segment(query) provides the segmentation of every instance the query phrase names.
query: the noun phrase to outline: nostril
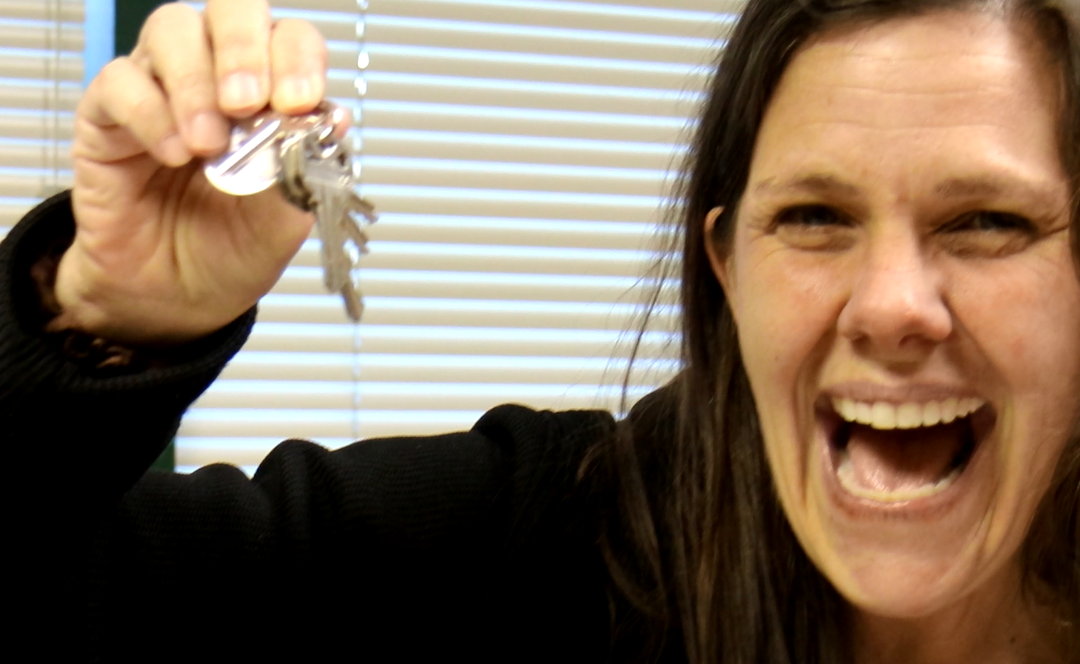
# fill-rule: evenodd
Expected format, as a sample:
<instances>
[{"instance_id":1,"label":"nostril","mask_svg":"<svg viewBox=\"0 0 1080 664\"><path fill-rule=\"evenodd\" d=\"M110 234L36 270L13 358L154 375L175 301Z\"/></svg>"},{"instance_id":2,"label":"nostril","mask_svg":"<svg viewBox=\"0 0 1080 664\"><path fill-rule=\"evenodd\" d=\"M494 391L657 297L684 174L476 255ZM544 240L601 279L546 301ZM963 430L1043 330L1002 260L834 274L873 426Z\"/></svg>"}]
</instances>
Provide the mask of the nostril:
<instances>
[{"instance_id":1,"label":"nostril","mask_svg":"<svg viewBox=\"0 0 1080 664\"><path fill-rule=\"evenodd\" d=\"M921 303L917 306L913 303L890 303L884 300L870 303L858 302L852 298L842 312L837 324L838 334L854 343L872 348L890 351L919 351L935 346L949 338L953 332L953 321L951 312L942 300Z\"/></svg>"},{"instance_id":2,"label":"nostril","mask_svg":"<svg viewBox=\"0 0 1080 664\"><path fill-rule=\"evenodd\" d=\"M891 245L876 252L872 250L864 263L838 318L838 333L850 340L858 340L889 349L940 343L952 334L953 319L943 287L943 280L937 270L925 261L915 240L908 242L899 238L891 238Z\"/></svg>"}]
</instances>

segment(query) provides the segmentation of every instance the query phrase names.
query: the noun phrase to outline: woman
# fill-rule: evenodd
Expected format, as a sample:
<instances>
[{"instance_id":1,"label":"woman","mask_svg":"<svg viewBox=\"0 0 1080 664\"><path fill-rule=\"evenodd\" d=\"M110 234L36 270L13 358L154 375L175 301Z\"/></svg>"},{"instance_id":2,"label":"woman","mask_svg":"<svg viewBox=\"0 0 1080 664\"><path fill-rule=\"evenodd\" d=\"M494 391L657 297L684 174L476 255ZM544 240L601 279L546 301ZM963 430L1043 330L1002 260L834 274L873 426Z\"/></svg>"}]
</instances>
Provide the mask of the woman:
<instances>
[{"instance_id":1,"label":"woman","mask_svg":"<svg viewBox=\"0 0 1080 664\"><path fill-rule=\"evenodd\" d=\"M728 45L700 124L683 198L684 371L673 385L646 399L619 425L602 413L538 413L515 407L496 408L466 434L361 444L333 454L301 442L278 447L251 482L232 469L211 468L189 477L139 476L171 434L182 411L243 341L253 304L270 286L310 228L311 220L289 210L275 194L238 201L213 194L190 159L222 149L227 116L244 116L267 104L299 113L321 97L322 43L304 23L269 24L264 6L250 2L209 2L206 19L172 6L152 17L136 52L103 72L80 106L75 193L47 203L11 234L0 255L5 377L0 400L17 467L40 468L43 453L62 452L51 492L24 474L10 484L36 508L15 512L22 561L39 580L17 602L76 635L76 653L138 660L150 629L201 614L202 628L169 655L270 657L410 659L460 652L481 660L761 662L1071 662L1080 654L1080 298L1074 225L1080 203L1080 32L1076 6L1033 0L762 0L751 2ZM107 445L85 454L81 440ZM193 58L186 45L207 42Z\"/></svg>"},{"instance_id":2,"label":"woman","mask_svg":"<svg viewBox=\"0 0 1080 664\"><path fill-rule=\"evenodd\" d=\"M624 509L641 523L637 559L649 561L648 588L676 598L657 612L681 625L704 662L718 649L739 661L811 661L836 661L847 646L857 661L989 661L996 620L969 605L964 618L949 618L948 603L1001 607L1004 599L985 594L992 573L1022 578L1025 599L1042 598L1058 607L1036 621L1073 625L1071 656L1077 658L1080 452L1074 435L1076 280L1067 260L1068 225L1076 220L1080 177L1080 74L1075 3L1058 5L1073 22L1040 3L840 2L752 2L732 38L706 107L685 189L683 286L685 370L679 399L683 428L671 453L671 478L685 485L667 495L651 541L649 516L626 489ZM847 408L915 404L929 411L945 397L989 400L970 420L977 446L960 479L971 503L926 500L925 510L948 509L940 519L903 505L953 464L939 449L911 450L923 458L900 458L906 434L881 435L837 415ZM1060 280L1034 281L1019 264L1055 243ZM1049 362L1070 358L1051 371L1013 343L1046 335ZM624 450L617 474L633 478L634 459ZM1033 107L1047 114L1042 135L1033 131ZM934 655L934 627L953 648ZM1028 159L1036 144L1044 151L1041 174ZM1038 80L1042 92L1023 87L1009 76ZM1026 527L1043 495L1046 500L1025 542ZM1035 400L1062 410L1024 411ZM1014 56L1018 43L1032 49L1028 61ZM849 454L855 473L835 472ZM855 610L844 611L830 584ZM752 394L764 431L749 409ZM1047 293L1063 308L1052 315ZM966 637L971 622L986 630ZM1010 191L1017 176L1032 180ZM992 41L1011 33L1019 42ZM821 623L821 614L847 618ZM739 547L724 541L739 532Z\"/></svg>"}]
</instances>

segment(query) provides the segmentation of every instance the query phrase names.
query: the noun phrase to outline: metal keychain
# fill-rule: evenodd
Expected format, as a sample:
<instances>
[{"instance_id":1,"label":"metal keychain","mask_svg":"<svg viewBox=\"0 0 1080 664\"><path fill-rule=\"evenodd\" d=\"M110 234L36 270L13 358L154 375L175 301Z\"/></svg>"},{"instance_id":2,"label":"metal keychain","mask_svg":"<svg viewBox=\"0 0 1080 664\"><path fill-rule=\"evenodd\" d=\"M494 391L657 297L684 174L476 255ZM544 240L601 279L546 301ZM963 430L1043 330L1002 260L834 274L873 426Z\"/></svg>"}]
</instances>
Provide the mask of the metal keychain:
<instances>
[{"instance_id":1,"label":"metal keychain","mask_svg":"<svg viewBox=\"0 0 1080 664\"><path fill-rule=\"evenodd\" d=\"M345 110L324 101L314 112L298 116L288 116L273 112L268 112L236 124L232 131L229 150L219 158L203 165L208 182L223 192L238 196L251 195L279 185L286 199L302 210L315 213L320 242L325 284L328 290L342 295L349 318L358 322L363 310L361 295L351 277L359 257L367 252L367 237L355 214L372 224L377 218L372 205L356 193L353 169L353 152L347 137L336 137L335 132Z\"/></svg>"}]
</instances>

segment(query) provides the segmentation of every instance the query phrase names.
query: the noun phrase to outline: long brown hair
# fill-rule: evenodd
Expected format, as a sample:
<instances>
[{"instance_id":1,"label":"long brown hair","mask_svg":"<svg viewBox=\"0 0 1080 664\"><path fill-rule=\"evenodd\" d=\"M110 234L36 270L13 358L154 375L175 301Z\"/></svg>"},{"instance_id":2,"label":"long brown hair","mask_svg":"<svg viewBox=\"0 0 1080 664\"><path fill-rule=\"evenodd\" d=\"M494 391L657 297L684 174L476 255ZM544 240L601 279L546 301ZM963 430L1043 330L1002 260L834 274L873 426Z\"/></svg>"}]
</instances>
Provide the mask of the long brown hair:
<instances>
[{"instance_id":1,"label":"long brown hair","mask_svg":"<svg viewBox=\"0 0 1080 664\"><path fill-rule=\"evenodd\" d=\"M611 576L614 656L655 660L679 650L694 664L834 663L850 661L847 605L808 559L792 533L775 494L760 435L755 407L739 352L734 321L706 257L707 241L726 249L748 177L753 149L766 107L790 59L810 37L843 24L880 22L944 10L990 11L1033 27L1062 76L1061 154L1073 184L1072 237L1075 255L1080 256L1080 37L1075 0L750 0L718 63L689 154L677 199L682 308L681 373L671 386L637 406L612 441L596 449L584 468L610 498L601 505L601 546ZM1080 631L1080 436L1074 436L1064 453L1052 487L1041 506L1023 552L1028 590L1055 612L1067 633ZM703 219L714 207L724 207L713 237L705 237Z\"/></svg>"}]
</instances>

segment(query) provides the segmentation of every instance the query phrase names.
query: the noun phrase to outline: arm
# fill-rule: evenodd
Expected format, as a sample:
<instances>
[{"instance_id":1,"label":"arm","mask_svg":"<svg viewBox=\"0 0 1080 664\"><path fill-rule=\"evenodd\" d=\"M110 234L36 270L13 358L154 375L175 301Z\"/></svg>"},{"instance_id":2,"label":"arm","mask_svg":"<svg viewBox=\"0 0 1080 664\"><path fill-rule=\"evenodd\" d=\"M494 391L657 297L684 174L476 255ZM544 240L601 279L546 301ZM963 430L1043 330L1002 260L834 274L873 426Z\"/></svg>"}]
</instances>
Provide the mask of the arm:
<instances>
[{"instance_id":1,"label":"arm","mask_svg":"<svg viewBox=\"0 0 1080 664\"><path fill-rule=\"evenodd\" d=\"M69 241L74 231L69 194L61 194L46 202L27 215L0 246L0 412L0 428L10 451L29 460L45 453L59 475L77 482L79 477L94 476L95 486L109 485L113 501L136 480L175 434L181 414L215 377L245 341L255 318L253 309L219 331L187 346L136 354L134 366L95 366L94 359L83 359L64 343L72 338L69 332L43 333L50 314L43 312L30 269L53 244ZM51 441L47 451L26 444L34 440Z\"/></svg>"},{"instance_id":2,"label":"arm","mask_svg":"<svg viewBox=\"0 0 1080 664\"><path fill-rule=\"evenodd\" d=\"M567 654L596 662L607 643L603 576L586 511L588 497L577 485L577 468L586 449L614 426L609 414L596 412L538 413L518 406L489 412L471 431L437 437L366 441L332 453L307 442L290 441L273 450L252 480L233 467L211 466L190 476L150 473L136 481L174 432L181 413L241 344L252 321L249 315L196 346L174 350L168 368L100 370L72 360L34 326L35 303L25 274L35 250L71 230L70 209L63 196L40 207L15 229L0 250L0 305L0 357L8 363L0 377L0 415L9 455L7 497L15 518L8 549L16 553L6 595L19 610L9 633L44 659L66 661L155 661L201 661L208 657L241 661L332 661L354 650L363 661L407 661L466 652L473 661L568 661Z\"/></svg>"},{"instance_id":3,"label":"arm","mask_svg":"<svg viewBox=\"0 0 1080 664\"><path fill-rule=\"evenodd\" d=\"M289 441L274 449L251 481L231 466L209 466L190 476L150 474L129 492L96 537L89 559L91 608L88 623L100 655L109 661L160 650L160 632L172 632L167 651L178 661L199 661L208 652L231 661L336 661L348 653L360 661L439 661L465 654L469 661L602 661L607 642L605 575L594 541L588 494L576 482L577 468L586 449L610 427L610 415L599 413L539 413L520 407L503 407L488 414L470 431L435 437L372 440L332 452L307 442Z\"/></svg>"},{"instance_id":4,"label":"arm","mask_svg":"<svg viewBox=\"0 0 1080 664\"><path fill-rule=\"evenodd\" d=\"M82 582L92 541L117 503L172 436L184 409L215 376L246 336L255 302L269 289L308 234L312 220L271 191L240 200L215 192L202 175L199 161L226 148L229 120L252 114L273 101L277 110L298 112L315 106L323 94L325 45L312 25L288 20L273 26L264 0L210 0L205 17L182 5L166 5L153 13L132 55L111 62L88 88L75 113L74 191L42 206L14 229L0 251L0 436L5 444L4 491L12 569L4 594L21 610L9 633L32 642L30 648L46 661L49 649L59 650L53 661L64 661L83 639L59 640L47 628L82 626L87 598ZM139 371L72 361L46 331L73 330L134 347L170 349L166 363ZM42 316L30 278L31 266L56 240L71 239L59 262L53 293L61 313L50 320ZM278 82L295 74L311 78L308 98L283 98ZM260 84L246 99L224 94L238 71L254 76Z\"/></svg>"},{"instance_id":5,"label":"arm","mask_svg":"<svg viewBox=\"0 0 1080 664\"><path fill-rule=\"evenodd\" d=\"M307 443L288 443L275 452L251 481L232 468L212 467L190 476L139 475L173 433L182 410L216 374L246 333L252 306L271 286L310 231L312 218L293 209L274 191L238 200L210 189L196 160L224 149L228 120L252 114L268 104L283 112L303 112L318 103L324 88L326 47L311 26L295 20L272 23L263 0L209 0L204 17L176 4L155 11L131 57L114 61L90 87L77 112L72 203L57 199L14 232L2 251L10 257L8 310L0 305L1 423L6 425L8 504L16 556L6 595L19 612L9 631L41 661L337 660L402 661L456 651L475 661L566 661L580 656L597 661L595 647L577 651L577 636L606 646L602 573L575 475L585 447L612 424L607 414L550 414L513 408L494 411L469 432L433 439L374 441L332 453ZM63 314L47 324L49 330L74 329L128 344L172 349L168 364L137 371L81 366L50 345L27 308L26 259L74 228L74 240L60 263L55 292ZM254 75L257 85L241 100L232 84L238 71ZM293 75L308 78L309 86L288 86Z\"/></svg>"},{"instance_id":6,"label":"arm","mask_svg":"<svg viewBox=\"0 0 1080 664\"><path fill-rule=\"evenodd\" d=\"M70 239L75 226L67 193L42 204L17 225L0 246L0 438L5 453L3 478L7 560L4 593L16 617L6 622L7 634L43 660L74 661L73 654L86 642L75 635L83 630L85 595L79 581L94 533L174 434L182 412L213 379L246 338L253 320L253 311L197 343L170 351L160 368L98 367L74 357L61 346L66 334L45 334L43 309L29 272L50 245Z\"/></svg>"},{"instance_id":7,"label":"arm","mask_svg":"<svg viewBox=\"0 0 1080 664\"><path fill-rule=\"evenodd\" d=\"M365 661L407 661L466 652L473 661L600 661L608 641L603 569L595 548L588 494L576 482L584 451L613 428L611 416L600 412L540 413L512 405L489 412L471 431L435 437L367 441L335 452L295 440L275 448L252 480L233 467L211 466L189 476L152 473L137 479L174 432L181 413L245 339L251 315L192 347L174 349L169 367L140 370L87 367L65 356L34 324L35 308L25 269L40 248L71 230L70 210L63 196L31 213L0 248L0 283L14 285L1 291L0 339L8 365L0 378L0 407L11 457L8 502L14 505L15 580L33 580L6 595L21 611L10 632L43 657L59 661L149 661L199 661L211 657L241 661L331 661L352 650Z\"/></svg>"}]
</instances>

